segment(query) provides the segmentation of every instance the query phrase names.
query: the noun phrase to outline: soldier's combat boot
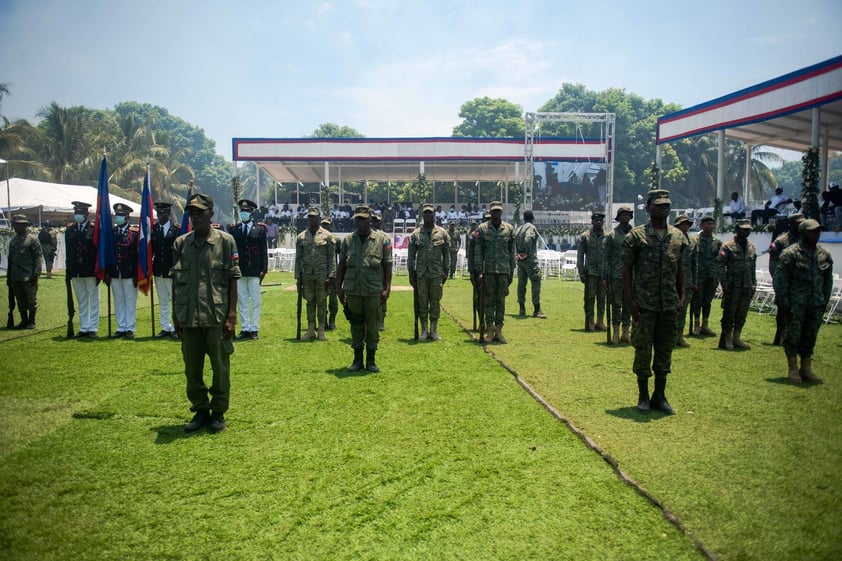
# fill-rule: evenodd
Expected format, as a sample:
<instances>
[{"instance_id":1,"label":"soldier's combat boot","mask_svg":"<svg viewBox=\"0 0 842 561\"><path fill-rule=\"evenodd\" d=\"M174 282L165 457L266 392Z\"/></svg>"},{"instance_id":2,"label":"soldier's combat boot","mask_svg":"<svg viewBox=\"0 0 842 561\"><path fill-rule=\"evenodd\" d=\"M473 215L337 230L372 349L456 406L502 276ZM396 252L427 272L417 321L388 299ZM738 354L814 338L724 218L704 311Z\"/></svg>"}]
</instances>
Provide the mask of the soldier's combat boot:
<instances>
[{"instance_id":1,"label":"soldier's combat boot","mask_svg":"<svg viewBox=\"0 0 842 561\"><path fill-rule=\"evenodd\" d=\"M801 367L799 371L801 378L806 382L817 384L822 384L823 380L815 375L815 374L812 370L812 357L801 357Z\"/></svg>"},{"instance_id":2,"label":"soldier's combat boot","mask_svg":"<svg viewBox=\"0 0 842 561\"><path fill-rule=\"evenodd\" d=\"M733 339L733 333L729 330L727 333L723 332L721 339L720 349L721 348L728 350L734 350ZM724 339L724 342L721 340Z\"/></svg>"},{"instance_id":3,"label":"soldier's combat boot","mask_svg":"<svg viewBox=\"0 0 842 561\"><path fill-rule=\"evenodd\" d=\"M503 324L499 324L495 326L495 338L498 342L502 344L506 344L508 343L507 339L503 336L502 332Z\"/></svg>"},{"instance_id":4,"label":"soldier's combat boot","mask_svg":"<svg viewBox=\"0 0 842 561\"><path fill-rule=\"evenodd\" d=\"M525 317L526 315L526 309L524 304L520 302L519 307L519 314L517 314L521 317Z\"/></svg>"},{"instance_id":5,"label":"soldier's combat boot","mask_svg":"<svg viewBox=\"0 0 842 561\"><path fill-rule=\"evenodd\" d=\"M621 341L626 343L630 343L630 337L629 326L627 325L623 325L622 328L622 333L620 339Z\"/></svg>"},{"instance_id":6,"label":"soldier's combat boot","mask_svg":"<svg viewBox=\"0 0 842 561\"><path fill-rule=\"evenodd\" d=\"M441 339L437 331L438 320L431 320L431 324L429 336L433 341L438 341Z\"/></svg>"},{"instance_id":7,"label":"soldier's combat boot","mask_svg":"<svg viewBox=\"0 0 842 561\"><path fill-rule=\"evenodd\" d=\"M540 308L537 308L533 314L533 317L539 319L547 319L547 317L542 311Z\"/></svg>"},{"instance_id":8,"label":"soldier's combat boot","mask_svg":"<svg viewBox=\"0 0 842 561\"><path fill-rule=\"evenodd\" d=\"M666 380L667 376L664 374L655 374L655 383L651 401L650 404L652 408L658 409L668 414L674 414L674 410L669 404L665 395Z\"/></svg>"},{"instance_id":9,"label":"soldier's combat boot","mask_svg":"<svg viewBox=\"0 0 842 561\"><path fill-rule=\"evenodd\" d=\"M487 324L486 328L485 337L485 342L493 342L495 339L496 334L495 331L495 326L492 324Z\"/></svg>"},{"instance_id":10,"label":"soldier's combat boot","mask_svg":"<svg viewBox=\"0 0 842 561\"><path fill-rule=\"evenodd\" d=\"M352 364L346 370L352 372L358 371L364 368L363 361L363 348L354 349L354 358Z\"/></svg>"},{"instance_id":11,"label":"soldier's combat boot","mask_svg":"<svg viewBox=\"0 0 842 561\"><path fill-rule=\"evenodd\" d=\"M585 326L585 330L588 332L593 332L595 328L592 320L586 320Z\"/></svg>"},{"instance_id":12,"label":"soldier's combat boot","mask_svg":"<svg viewBox=\"0 0 842 561\"><path fill-rule=\"evenodd\" d=\"M700 336L701 334L701 327L699 323L699 316L694 316L695 320L694 321L694 326L692 331L692 335L696 336Z\"/></svg>"},{"instance_id":13,"label":"soldier's combat boot","mask_svg":"<svg viewBox=\"0 0 842 561\"><path fill-rule=\"evenodd\" d=\"M700 330L700 334L707 337L716 336L716 333L711 330L709 326L708 319L704 318L702 321L702 325Z\"/></svg>"},{"instance_id":14,"label":"soldier's combat boot","mask_svg":"<svg viewBox=\"0 0 842 561\"><path fill-rule=\"evenodd\" d=\"M302 341L312 341L315 337L315 322L308 322L308 328L306 332L302 337Z\"/></svg>"},{"instance_id":15,"label":"soldier's combat boot","mask_svg":"<svg viewBox=\"0 0 842 561\"><path fill-rule=\"evenodd\" d=\"M603 332L607 330L605 325L604 324L601 319L599 320L598 320L595 326L594 325L596 331L600 331Z\"/></svg>"},{"instance_id":16,"label":"soldier's combat boot","mask_svg":"<svg viewBox=\"0 0 842 561\"><path fill-rule=\"evenodd\" d=\"M685 341L683 334L678 334L676 338L675 346L678 347L686 348L690 347L690 344Z\"/></svg>"},{"instance_id":17,"label":"soldier's combat boot","mask_svg":"<svg viewBox=\"0 0 842 561\"><path fill-rule=\"evenodd\" d=\"M335 321L336 317L336 313L331 313L329 317L327 329L331 331L336 329Z\"/></svg>"},{"instance_id":18,"label":"soldier's combat boot","mask_svg":"<svg viewBox=\"0 0 842 561\"><path fill-rule=\"evenodd\" d=\"M321 322L318 329L317 337L319 341L326 341L325 328L324 322Z\"/></svg>"},{"instance_id":19,"label":"soldier's combat boot","mask_svg":"<svg viewBox=\"0 0 842 561\"><path fill-rule=\"evenodd\" d=\"M751 349L751 346L741 340L741 330L735 330L733 336L732 343L734 348L749 350Z\"/></svg>"},{"instance_id":20,"label":"soldier's combat boot","mask_svg":"<svg viewBox=\"0 0 842 561\"><path fill-rule=\"evenodd\" d=\"M28 315L26 311L21 309L20 311L21 319L20 323L15 326L14 329L25 329L28 323Z\"/></svg>"},{"instance_id":21,"label":"soldier's combat boot","mask_svg":"<svg viewBox=\"0 0 842 561\"><path fill-rule=\"evenodd\" d=\"M369 372L376 373L380 372L379 368L375 362L375 358L376 350L366 349L366 368Z\"/></svg>"},{"instance_id":22,"label":"soldier's combat boot","mask_svg":"<svg viewBox=\"0 0 842 561\"><path fill-rule=\"evenodd\" d=\"M637 410L645 413L650 411L650 399L648 387L648 377L638 376L637 380L639 392Z\"/></svg>"},{"instance_id":23,"label":"soldier's combat boot","mask_svg":"<svg viewBox=\"0 0 842 561\"><path fill-rule=\"evenodd\" d=\"M26 326L26 329L34 329L36 328L35 319L36 314L36 310L33 310L29 312L28 318Z\"/></svg>"},{"instance_id":24,"label":"soldier's combat boot","mask_svg":"<svg viewBox=\"0 0 842 561\"><path fill-rule=\"evenodd\" d=\"M789 381L799 383L803 382L802 381L797 362L797 356L792 357L787 357L788 367L788 373L787 377Z\"/></svg>"},{"instance_id":25,"label":"soldier's combat boot","mask_svg":"<svg viewBox=\"0 0 842 561\"><path fill-rule=\"evenodd\" d=\"M619 325L615 325L613 326L612 335L612 344L616 345L619 344L620 340L620 327Z\"/></svg>"},{"instance_id":26,"label":"soldier's combat boot","mask_svg":"<svg viewBox=\"0 0 842 561\"><path fill-rule=\"evenodd\" d=\"M199 409L194 415L190 422L187 423L184 428L184 432L189 434L198 431L209 423L211 418L210 413L208 409Z\"/></svg>"},{"instance_id":27,"label":"soldier's combat boot","mask_svg":"<svg viewBox=\"0 0 842 561\"><path fill-rule=\"evenodd\" d=\"M420 319L421 327L418 339L421 341L427 340L428 336L428 323L426 319Z\"/></svg>"}]
</instances>

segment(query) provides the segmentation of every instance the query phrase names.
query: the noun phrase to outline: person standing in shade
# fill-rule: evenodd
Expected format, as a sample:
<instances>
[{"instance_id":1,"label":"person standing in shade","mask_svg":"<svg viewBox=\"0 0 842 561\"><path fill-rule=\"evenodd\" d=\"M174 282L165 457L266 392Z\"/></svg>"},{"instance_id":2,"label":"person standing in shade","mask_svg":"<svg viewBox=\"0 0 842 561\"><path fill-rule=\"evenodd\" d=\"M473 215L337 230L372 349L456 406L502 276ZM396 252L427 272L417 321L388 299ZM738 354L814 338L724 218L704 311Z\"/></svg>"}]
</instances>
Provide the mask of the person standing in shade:
<instances>
[{"instance_id":1,"label":"person standing in shade","mask_svg":"<svg viewBox=\"0 0 842 561\"><path fill-rule=\"evenodd\" d=\"M623 284L625 296L633 321L631 338L634 349L633 371L636 375L639 393L637 409L643 413L655 408L669 414L675 413L665 395L667 377L671 370L671 357L674 346L677 310L681 307L684 296L684 270L681 264L683 253L687 250L688 242L680 230L668 224L671 204L668 190L653 190L648 193L646 210L649 215L649 222L633 229L623 240ZM650 400L648 381L654 371L655 380L654 389Z\"/></svg>"},{"instance_id":2,"label":"person standing in shade","mask_svg":"<svg viewBox=\"0 0 842 561\"><path fill-rule=\"evenodd\" d=\"M371 230L373 231L382 233L382 214L374 209L370 209L370 216ZM379 313L378 330L383 332L385 329L385 319L388 309L388 302L386 300L381 301ZM409 211L405 211L408 218L410 216Z\"/></svg>"},{"instance_id":3,"label":"person standing in shade","mask_svg":"<svg viewBox=\"0 0 842 561\"><path fill-rule=\"evenodd\" d=\"M696 246L693 241L689 238L688 233L693 221L686 214L682 214L677 217L674 224L683 234L687 243L687 249L682 256L682 266L684 270L684 275L685 297L677 312L677 316L675 346L686 348L690 346L686 341L684 337L684 327L686 323L687 310L691 300L698 288L698 259Z\"/></svg>"},{"instance_id":4,"label":"person standing in shade","mask_svg":"<svg viewBox=\"0 0 842 561\"><path fill-rule=\"evenodd\" d=\"M158 338L170 337L177 338L174 326L171 319L171 305L172 283L171 272L173 261L172 247L180 231L180 225L172 222L170 218L172 203L164 202L155 202L154 206L156 211L157 221L153 227L151 238L153 257L153 264L154 280L159 307L159 317L160 331L157 335Z\"/></svg>"},{"instance_id":5,"label":"person standing in shade","mask_svg":"<svg viewBox=\"0 0 842 561\"><path fill-rule=\"evenodd\" d=\"M241 331L236 339L258 339L262 300L261 284L268 270L268 247L266 226L262 223L254 221L254 213L257 208L256 203L242 198L238 203L240 223L231 226L228 231L236 241L239 255L239 266L242 277L237 281L238 295L238 307L241 325Z\"/></svg>"},{"instance_id":6,"label":"person standing in shade","mask_svg":"<svg viewBox=\"0 0 842 561\"><path fill-rule=\"evenodd\" d=\"M451 245L448 233L445 229L435 224L435 211L432 204L424 204L422 210L422 224L413 231L410 237L407 258L407 268L411 285L417 291L418 311L421 328L419 340L425 341L428 337L428 318L429 320L429 338L435 341L441 340L437 330L443 286L447 279L450 268Z\"/></svg>"},{"instance_id":7,"label":"person standing in shade","mask_svg":"<svg viewBox=\"0 0 842 561\"><path fill-rule=\"evenodd\" d=\"M49 221L45 221L38 235L38 241L39 241L44 259L47 279L53 279L52 270L57 248L57 237Z\"/></svg>"},{"instance_id":8,"label":"person standing in shade","mask_svg":"<svg viewBox=\"0 0 842 561\"><path fill-rule=\"evenodd\" d=\"M455 274L458 258L458 252L461 247L462 243L461 233L456 228L456 221L452 221L448 223L447 233L449 238L449 250L450 254L448 274L451 279L455 278Z\"/></svg>"},{"instance_id":9,"label":"person standing in shade","mask_svg":"<svg viewBox=\"0 0 842 561\"><path fill-rule=\"evenodd\" d=\"M527 282L531 282L532 290L533 317L541 319L547 319L541 308L541 288L542 272L538 264L537 249L539 234L534 222L534 214L532 210L525 210L523 214L524 223L515 230L515 244L518 282L517 287L517 294L520 316L526 316L525 300L526 296Z\"/></svg>"},{"instance_id":10,"label":"person standing in shade","mask_svg":"<svg viewBox=\"0 0 842 561\"><path fill-rule=\"evenodd\" d=\"M391 239L385 233L371 229L370 209L365 206L357 206L354 215L355 232L342 239L337 275L337 289L339 300L345 308L345 313L350 323L354 358L347 370L353 372L365 368L371 372L379 372L379 368L376 364L376 353L380 339L378 326L380 315L381 303L387 300L390 294L393 264ZM363 362L363 352L364 348L366 352L365 366Z\"/></svg>"},{"instance_id":11,"label":"person standing in shade","mask_svg":"<svg viewBox=\"0 0 842 561\"><path fill-rule=\"evenodd\" d=\"M787 217L788 231L774 239L769 248L769 272L774 280L778 260L781 253L789 246L798 243L799 239L799 227L804 218L803 214L797 213ZM781 345L785 334L785 323L786 319L784 314L776 314L776 331L773 340L773 345Z\"/></svg>"},{"instance_id":12,"label":"person standing in shade","mask_svg":"<svg viewBox=\"0 0 842 561\"><path fill-rule=\"evenodd\" d=\"M137 307L138 253L139 227L129 224L129 217L133 210L130 206L118 202L113 207L115 213L113 231L116 254L116 264L110 266L105 281L110 284L113 296L117 329L111 338L120 338L133 339L136 328Z\"/></svg>"},{"instance_id":13,"label":"person standing in shade","mask_svg":"<svg viewBox=\"0 0 842 561\"><path fill-rule=\"evenodd\" d=\"M833 261L830 253L817 243L822 229L818 221L810 219L799 223L799 241L787 247L780 255L773 282L778 304L778 313L786 319L786 331L782 342L788 363L788 377L790 381L822 384L822 380L812 371L812 358L819 329L823 322L823 314L831 295L833 284ZM797 362L799 355L801 359L800 369Z\"/></svg>"},{"instance_id":14,"label":"person standing in shade","mask_svg":"<svg viewBox=\"0 0 842 561\"><path fill-rule=\"evenodd\" d=\"M581 234L577 242L577 268L580 280L585 285L584 300L584 306L586 331L604 331L606 328L603 322L603 317L605 309L605 294L602 269L603 263L603 231L604 213L594 211L591 218L592 227ZM597 320L594 324L594 301L596 301L597 313Z\"/></svg>"},{"instance_id":15,"label":"person standing in shade","mask_svg":"<svg viewBox=\"0 0 842 561\"><path fill-rule=\"evenodd\" d=\"M698 267L698 279L697 283L698 289L693 294L690 313L694 319L694 325L693 334L699 336L713 336L717 335L709 328L709 319L712 301L715 295L719 277L717 269L716 259L722 245L721 240L713 234L715 221L713 217L708 216L701 219L700 232L694 239L696 247Z\"/></svg>"},{"instance_id":16,"label":"person standing in shade","mask_svg":"<svg viewBox=\"0 0 842 561\"><path fill-rule=\"evenodd\" d=\"M229 409L230 397L230 356L234 351L232 339L236 327L237 281L241 274L238 265L238 247L233 237L221 230L210 226L214 210L214 200L208 195L196 194L191 196L185 209L192 223L192 231L176 239L173 246L173 303L175 327L180 339L186 379L186 392L194 416L184 429L189 434L207 426L215 433L226 430L224 415ZM203 373L206 354L210 360L213 373L210 389L205 383Z\"/></svg>"},{"instance_id":17,"label":"person standing in shade","mask_svg":"<svg viewBox=\"0 0 842 561\"><path fill-rule=\"evenodd\" d=\"M717 257L719 280L723 291L720 347L729 350L738 349L751 349L750 345L742 341L741 333L745 323L750 303L756 287L756 252L754 244L747 239L752 229L751 220L743 219L737 222L734 238L723 244Z\"/></svg>"},{"instance_id":18,"label":"person standing in shade","mask_svg":"<svg viewBox=\"0 0 842 561\"><path fill-rule=\"evenodd\" d=\"M14 215L12 224L15 234L9 242L8 251L8 263L7 282L16 301L21 318L21 322L17 325L15 329L36 329L35 321L38 304L37 300L38 280L41 273L42 249L37 237L26 232L30 222L24 214Z\"/></svg>"},{"instance_id":19,"label":"person standing in shade","mask_svg":"<svg viewBox=\"0 0 842 561\"><path fill-rule=\"evenodd\" d=\"M514 231L513 227L502 220L503 207L501 201L493 201L490 206L491 219L479 226L475 234L475 269L481 289L485 291L486 307L484 311L488 332L487 341L496 340L504 345L508 342L502 332L505 314L505 302L516 266Z\"/></svg>"},{"instance_id":20,"label":"person standing in shade","mask_svg":"<svg viewBox=\"0 0 842 561\"><path fill-rule=\"evenodd\" d=\"M95 275L95 270L97 255L97 249L94 242L94 226L88 219L90 204L78 201L72 202L74 210L74 222L67 225L65 232L66 274L70 277L77 304L80 324L80 329L74 337L79 338L95 338L98 332L100 304L99 281Z\"/></svg>"},{"instance_id":21,"label":"person standing in shade","mask_svg":"<svg viewBox=\"0 0 842 561\"><path fill-rule=\"evenodd\" d=\"M335 330L336 326L335 322L338 311L338 300L336 286L336 280L334 276L329 282L327 290L327 309L328 315L327 330ZM321 227L328 232L332 234L332 220L326 217L321 220ZM334 257L334 265L335 267L339 255L340 247L335 238L334 239L335 252Z\"/></svg>"},{"instance_id":22,"label":"person standing in shade","mask_svg":"<svg viewBox=\"0 0 842 561\"><path fill-rule=\"evenodd\" d=\"M308 227L296 237L295 276L298 290L302 291L303 297L307 304L306 308L308 327L301 340L310 341L316 338L316 324L318 319L318 340L322 341L326 340L325 333L327 316L326 301L327 288L332 284L336 274L336 257L335 240L329 232L321 227L320 210L316 207L310 207L308 211Z\"/></svg>"},{"instance_id":23,"label":"person standing in shade","mask_svg":"<svg viewBox=\"0 0 842 561\"><path fill-rule=\"evenodd\" d=\"M604 262L602 268L606 284L606 306L611 306L612 332L612 344L619 344L620 341L630 343L630 332L631 316L624 295L623 280L623 241L632 228L630 222L633 216L633 211L630 207L622 206L617 211L615 219L619 224L604 237L603 248L603 256ZM622 324L622 334L619 333Z\"/></svg>"}]
</instances>

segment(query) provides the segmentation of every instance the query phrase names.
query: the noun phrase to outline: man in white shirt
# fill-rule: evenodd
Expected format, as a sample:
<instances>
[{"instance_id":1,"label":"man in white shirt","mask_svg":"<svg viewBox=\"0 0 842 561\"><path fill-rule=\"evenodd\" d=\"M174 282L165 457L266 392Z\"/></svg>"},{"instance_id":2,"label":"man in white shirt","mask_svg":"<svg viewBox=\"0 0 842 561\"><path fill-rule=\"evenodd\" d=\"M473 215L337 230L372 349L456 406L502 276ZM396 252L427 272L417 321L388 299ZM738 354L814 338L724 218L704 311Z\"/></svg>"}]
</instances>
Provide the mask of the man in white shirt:
<instances>
[{"instance_id":1,"label":"man in white shirt","mask_svg":"<svg viewBox=\"0 0 842 561\"><path fill-rule=\"evenodd\" d=\"M730 201L729 202L729 212L723 214L723 216L730 217L735 223L737 219L745 218L745 207L743 199L740 196L738 192L732 192Z\"/></svg>"},{"instance_id":2,"label":"man in white shirt","mask_svg":"<svg viewBox=\"0 0 842 561\"><path fill-rule=\"evenodd\" d=\"M751 221L752 225L757 225L757 219L762 218L763 225L768 224L770 218L782 214L786 215L786 205L792 203L792 199L784 195L781 187L775 188L775 196L770 200L765 203L764 209L760 209L752 211L751 216Z\"/></svg>"}]
</instances>

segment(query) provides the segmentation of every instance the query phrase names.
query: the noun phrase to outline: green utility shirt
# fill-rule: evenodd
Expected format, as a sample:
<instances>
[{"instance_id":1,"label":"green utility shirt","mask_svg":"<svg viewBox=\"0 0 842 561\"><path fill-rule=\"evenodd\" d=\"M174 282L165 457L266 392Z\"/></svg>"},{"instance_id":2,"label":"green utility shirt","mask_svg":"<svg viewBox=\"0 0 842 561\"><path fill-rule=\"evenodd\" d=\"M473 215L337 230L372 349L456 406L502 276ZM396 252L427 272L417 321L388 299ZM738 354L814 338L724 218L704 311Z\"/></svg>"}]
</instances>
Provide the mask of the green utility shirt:
<instances>
[{"instance_id":1,"label":"green utility shirt","mask_svg":"<svg viewBox=\"0 0 842 561\"><path fill-rule=\"evenodd\" d=\"M788 247L799 242L799 238L790 232L787 232L777 237L770 245L769 250L769 272L774 277L776 271L777 263L781 253Z\"/></svg>"},{"instance_id":2,"label":"green utility shirt","mask_svg":"<svg viewBox=\"0 0 842 561\"><path fill-rule=\"evenodd\" d=\"M681 264L682 255L687 249L688 243L684 233L670 224L661 238L651 224L647 224L634 228L623 240L623 262L632 268L632 293L639 308L652 311L666 311L678 309L680 300L676 284L678 268Z\"/></svg>"},{"instance_id":3,"label":"green utility shirt","mask_svg":"<svg viewBox=\"0 0 842 561\"><path fill-rule=\"evenodd\" d=\"M238 253L236 243L232 235L212 227L206 241L200 241L195 236L195 231L177 238L173 246L173 265L172 274L176 296L174 310L177 320L182 328L199 327L212 327L224 323L229 307L229 299L228 294L229 280L242 277L238 264Z\"/></svg>"},{"instance_id":4,"label":"green utility shirt","mask_svg":"<svg viewBox=\"0 0 842 561\"><path fill-rule=\"evenodd\" d=\"M314 233L307 229L299 234L296 239L295 278L301 280L308 278L315 278L319 279L336 278L336 249L335 240L331 233L321 227Z\"/></svg>"},{"instance_id":5,"label":"green utility shirt","mask_svg":"<svg viewBox=\"0 0 842 561\"><path fill-rule=\"evenodd\" d=\"M384 290L383 281L383 273L386 266L393 263L391 238L381 231L372 230L365 240L361 239L357 232L345 237L341 242L340 263L345 262L346 266L343 287L346 294L354 296L370 296L379 294Z\"/></svg>"},{"instance_id":6,"label":"green utility shirt","mask_svg":"<svg viewBox=\"0 0 842 561\"><path fill-rule=\"evenodd\" d=\"M597 233L592 227L581 234L577 242L577 270L580 275L585 274L592 276L602 277L603 255L602 257L604 233Z\"/></svg>"},{"instance_id":7,"label":"green utility shirt","mask_svg":"<svg viewBox=\"0 0 842 561\"><path fill-rule=\"evenodd\" d=\"M415 229L410 236L407 258L407 268L410 275L415 274L421 278L443 278L450 266L450 248L451 240L449 234L444 228L434 225L433 230L428 233L423 226Z\"/></svg>"},{"instance_id":8,"label":"green utility shirt","mask_svg":"<svg viewBox=\"0 0 842 561\"><path fill-rule=\"evenodd\" d=\"M698 286L698 258L697 249L693 240L685 234L685 239L687 242L687 249L682 256L682 264L684 271L684 285L686 289L694 286Z\"/></svg>"},{"instance_id":9,"label":"green utility shirt","mask_svg":"<svg viewBox=\"0 0 842 561\"><path fill-rule=\"evenodd\" d=\"M36 237L30 234L26 234L22 236L15 235L9 242L8 251L9 262L8 265L8 280L15 282L27 282L34 278L39 276L41 272L42 250L41 246Z\"/></svg>"},{"instance_id":10,"label":"green utility shirt","mask_svg":"<svg viewBox=\"0 0 842 561\"><path fill-rule=\"evenodd\" d=\"M480 225L474 233L476 239L474 249L475 271L485 273L505 274L513 275L515 268L514 228L506 222L501 222L500 226L496 227L489 221Z\"/></svg>"},{"instance_id":11,"label":"green utility shirt","mask_svg":"<svg viewBox=\"0 0 842 561\"><path fill-rule=\"evenodd\" d=\"M754 244L746 239L746 246L739 245L736 237L723 244L717 257L717 263L719 267L719 279L722 286L731 290L750 289L756 285L756 252Z\"/></svg>"},{"instance_id":12,"label":"green utility shirt","mask_svg":"<svg viewBox=\"0 0 842 561\"><path fill-rule=\"evenodd\" d=\"M692 239L696 245L697 258L698 262L698 278L699 282L709 279L718 279L718 267L716 259L722 245L722 241L714 235L707 237L699 235Z\"/></svg>"},{"instance_id":13,"label":"green utility shirt","mask_svg":"<svg viewBox=\"0 0 842 561\"><path fill-rule=\"evenodd\" d=\"M632 228L629 226L625 232L620 226L616 226L609 234L604 237L603 246L603 264L602 269L604 278L609 279L622 279L623 273L623 241Z\"/></svg>"},{"instance_id":14,"label":"green utility shirt","mask_svg":"<svg viewBox=\"0 0 842 561\"><path fill-rule=\"evenodd\" d=\"M826 306L830 298L833 285L833 261L830 253L818 244L815 251L811 253L799 242L788 247L781 253L774 278L774 289L778 305L783 306L789 304L795 308L802 307L815 307Z\"/></svg>"},{"instance_id":15,"label":"green utility shirt","mask_svg":"<svg viewBox=\"0 0 842 561\"><path fill-rule=\"evenodd\" d=\"M515 244L516 254L525 254L526 258L521 261L527 265L537 265L537 253L538 231L536 226L530 222L525 222L515 230Z\"/></svg>"}]
</instances>

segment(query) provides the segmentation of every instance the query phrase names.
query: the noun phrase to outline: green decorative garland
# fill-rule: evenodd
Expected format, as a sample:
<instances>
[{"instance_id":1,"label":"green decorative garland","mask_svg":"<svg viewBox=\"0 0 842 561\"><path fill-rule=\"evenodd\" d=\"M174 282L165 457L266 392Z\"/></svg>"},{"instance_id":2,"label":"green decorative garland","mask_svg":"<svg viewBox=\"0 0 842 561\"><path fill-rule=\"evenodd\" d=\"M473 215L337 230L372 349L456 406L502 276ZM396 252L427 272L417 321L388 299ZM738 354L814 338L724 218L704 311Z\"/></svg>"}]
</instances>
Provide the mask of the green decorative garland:
<instances>
[{"instance_id":1,"label":"green decorative garland","mask_svg":"<svg viewBox=\"0 0 842 561\"><path fill-rule=\"evenodd\" d=\"M806 217L815 219L819 219L819 206L818 202L819 190L819 182L820 164L818 148L812 146L803 155L801 159L802 165L802 188L801 197L804 204L802 210Z\"/></svg>"},{"instance_id":2,"label":"green decorative garland","mask_svg":"<svg viewBox=\"0 0 842 561\"><path fill-rule=\"evenodd\" d=\"M654 161L650 166L645 172L647 176L648 180L648 191L656 190L660 188L660 171L656 163Z\"/></svg>"}]
</instances>

